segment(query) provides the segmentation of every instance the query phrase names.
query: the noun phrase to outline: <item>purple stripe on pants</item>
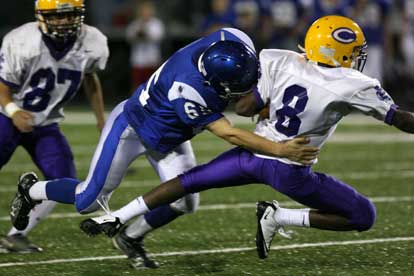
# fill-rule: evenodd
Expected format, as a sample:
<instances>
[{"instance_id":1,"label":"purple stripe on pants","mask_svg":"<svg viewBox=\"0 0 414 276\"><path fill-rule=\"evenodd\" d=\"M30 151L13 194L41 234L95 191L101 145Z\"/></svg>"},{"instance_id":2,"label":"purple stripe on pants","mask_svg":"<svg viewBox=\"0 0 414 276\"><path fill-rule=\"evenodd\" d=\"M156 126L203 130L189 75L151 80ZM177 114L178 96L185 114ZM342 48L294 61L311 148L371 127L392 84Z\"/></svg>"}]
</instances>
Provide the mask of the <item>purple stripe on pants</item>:
<instances>
[{"instance_id":1,"label":"purple stripe on pants","mask_svg":"<svg viewBox=\"0 0 414 276\"><path fill-rule=\"evenodd\" d=\"M194 193L213 188L218 188L258 183L263 183L271 186L278 191L288 196L296 201L309 207L329 213L342 215L350 219L356 230L364 231L370 228L373 224L375 220L375 207L367 198L360 194L352 187L332 177L322 173L315 173L308 167L285 164L276 160L260 158L255 156L250 152L240 148L234 148L222 154L215 159L204 165L198 166L179 176L181 182L185 190L189 193Z\"/></svg>"}]
</instances>

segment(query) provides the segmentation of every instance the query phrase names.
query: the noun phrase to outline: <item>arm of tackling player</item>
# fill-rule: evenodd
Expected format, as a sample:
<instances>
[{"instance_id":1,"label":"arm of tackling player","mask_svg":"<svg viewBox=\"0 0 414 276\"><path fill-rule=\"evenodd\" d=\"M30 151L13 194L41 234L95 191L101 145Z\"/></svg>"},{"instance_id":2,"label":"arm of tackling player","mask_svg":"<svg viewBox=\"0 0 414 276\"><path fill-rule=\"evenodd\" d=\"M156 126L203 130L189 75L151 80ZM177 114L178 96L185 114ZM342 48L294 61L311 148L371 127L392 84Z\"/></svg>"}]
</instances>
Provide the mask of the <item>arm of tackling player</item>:
<instances>
[{"instance_id":1,"label":"arm of tackling player","mask_svg":"<svg viewBox=\"0 0 414 276\"><path fill-rule=\"evenodd\" d=\"M233 127L226 118L221 118L207 125L207 128L210 132L234 145L241 146L249 150L266 155L278 157L287 158L293 161L301 163L305 165L311 165L313 160L318 156L319 149L315 147L309 147L305 145L309 143L309 139L304 137L296 138L285 143L276 143L257 135L249 131Z\"/></svg>"}]
</instances>

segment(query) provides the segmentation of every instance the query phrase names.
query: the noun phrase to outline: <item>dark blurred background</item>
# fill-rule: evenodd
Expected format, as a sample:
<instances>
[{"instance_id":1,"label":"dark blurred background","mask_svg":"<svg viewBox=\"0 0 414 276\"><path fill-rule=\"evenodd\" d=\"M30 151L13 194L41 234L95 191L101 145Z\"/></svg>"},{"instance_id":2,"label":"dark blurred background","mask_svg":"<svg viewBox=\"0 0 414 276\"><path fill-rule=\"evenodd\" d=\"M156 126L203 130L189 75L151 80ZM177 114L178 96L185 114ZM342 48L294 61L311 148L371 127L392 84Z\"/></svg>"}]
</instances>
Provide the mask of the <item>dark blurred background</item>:
<instances>
[{"instance_id":1,"label":"dark blurred background","mask_svg":"<svg viewBox=\"0 0 414 276\"><path fill-rule=\"evenodd\" d=\"M414 0L230 0L86 0L86 23L97 27L107 36L111 53L106 70L99 73L104 90L105 104L108 109L129 96L137 85L150 75L169 55L182 46L212 31L224 26L240 28L251 36L258 50L265 48L278 48L298 50L297 45L302 43L307 27L318 17L330 14L339 14L353 18L363 28L368 44L368 63L364 73L381 81L386 89L400 106L413 110L414 106ZM13 28L30 21L34 20L34 0L18 0L14 1L3 1L0 13L0 39ZM74 100L75 104L80 105L84 103L83 93L79 93Z\"/></svg>"}]
</instances>

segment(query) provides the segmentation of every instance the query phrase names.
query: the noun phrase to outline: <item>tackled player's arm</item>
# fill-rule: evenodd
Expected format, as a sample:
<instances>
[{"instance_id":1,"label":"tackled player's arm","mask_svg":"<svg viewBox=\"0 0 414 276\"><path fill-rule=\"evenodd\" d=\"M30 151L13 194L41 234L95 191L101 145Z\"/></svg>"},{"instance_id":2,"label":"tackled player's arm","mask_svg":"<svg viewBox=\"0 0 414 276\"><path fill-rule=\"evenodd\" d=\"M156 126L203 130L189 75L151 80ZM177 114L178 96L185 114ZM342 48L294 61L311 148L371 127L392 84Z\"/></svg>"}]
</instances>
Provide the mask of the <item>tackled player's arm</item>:
<instances>
[{"instance_id":1,"label":"tackled player's arm","mask_svg":"<svg viewBox=\"0 0 414 276\"><path fill-rule=\"evenodd\" d=\"M0 81L0 103L8 115L11 119L18 130L22 132L31 132L33 129L33 118L32 114L18 107L13 101L11 91L9 86Z\"/></svg>"},{"instance_id":2,"label":"tackled player's arm","mask_svg":"<svg viewBox=\"0 0 414 276\"><path fill-rule=\"evenodd\" d=\"M270 141L249 131L233 127L227 119L223 117L207 125L207 129L214 134L232 144L243 147L251 151L266 155L290 159L290 160L301 163L305 165L311 165L313 160L318 156L319 149L315 147L309 147L305 145L309 143L309 139L302 137L291 140L284 143L278 143Z\"/></svg>"},{"instance_id":3,"label":"tackled player's arm","mask_svg":"<svg viewBox=\"0 0 414 276\"><path fill-rule=\"evenodd\" d=\"M414 114L410 112L398 109L397 109L394 114L392 121L392 125L393 125L400 130L405 132L414 134Z\"/></svg>"},{"instance_id":4,"label":"tackled player's arm","mask_svg":"<svg viewBox=\"0 0 414 276\"><path fill-rule=\"evenodd\" d=\"M83 82L84 90L90 102L97 121L97 127L101 132L105 124L104 111L104 106L102 89L101 84L99 78L96 73L90 73L86 74Z\"/></svg>"}]
</instances>

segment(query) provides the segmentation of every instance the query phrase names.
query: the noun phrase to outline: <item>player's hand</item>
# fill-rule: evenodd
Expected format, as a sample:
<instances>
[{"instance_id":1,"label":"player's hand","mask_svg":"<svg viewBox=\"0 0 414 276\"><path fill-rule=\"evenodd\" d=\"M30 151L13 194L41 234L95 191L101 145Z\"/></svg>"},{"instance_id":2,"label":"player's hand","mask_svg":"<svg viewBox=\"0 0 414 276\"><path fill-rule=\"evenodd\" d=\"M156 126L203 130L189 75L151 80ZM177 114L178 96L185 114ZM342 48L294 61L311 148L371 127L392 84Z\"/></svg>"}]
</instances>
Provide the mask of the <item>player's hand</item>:
<instances>
[{"instance_id":1,"label":"player's hand","mask_svg":"<svg viewBox=\"0 0 414 276\"><path fill-rule=\"evenodd\" d=\"M27 133L33 131L33 120L34 118L32 114L28 112L23 110L19 110L13 114L12 118L13 123L20 132Z\"/></svg>"},{"instance_id":2,"label":"player's hand","mask_svg":"<svg viewBox=\"0 0 414 276\"><path fill-rule=\"evenodd\" d=\"M284 143L284 153L285 157L293 161L300 163L304 165L312 165L314 160L318 155L320 150L316 147L306 146L311 140L307 137L298 137Z\"/></svg>"}]
</instances>

